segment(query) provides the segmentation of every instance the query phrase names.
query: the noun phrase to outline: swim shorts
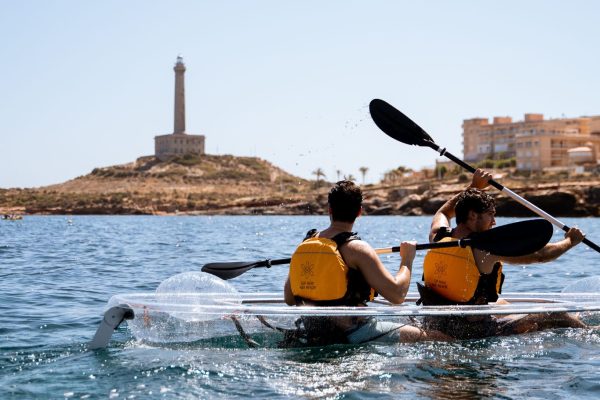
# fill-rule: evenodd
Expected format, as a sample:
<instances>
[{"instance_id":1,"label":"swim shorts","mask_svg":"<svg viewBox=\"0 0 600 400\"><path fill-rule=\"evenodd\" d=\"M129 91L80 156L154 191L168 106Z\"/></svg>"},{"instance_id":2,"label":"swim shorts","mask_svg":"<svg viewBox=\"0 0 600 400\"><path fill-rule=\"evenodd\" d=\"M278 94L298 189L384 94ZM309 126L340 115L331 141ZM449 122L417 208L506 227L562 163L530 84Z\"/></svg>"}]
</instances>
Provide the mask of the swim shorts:
<instances>
[{"instance_id":1,"label":"swim shorts","mask_svg":"<svg viewBox=\"0 0 600 400\"><path fill-rule=\"evenodd\" d=\"M404 324L396 323L388 321L379 321L375 318L369 318L367 321L354 330L347 334L348 343L353 344L359 344L369 342L392 342L396 343L400 342L400 331L402 327L407 326Z\"/></svg>"}]
</instances>

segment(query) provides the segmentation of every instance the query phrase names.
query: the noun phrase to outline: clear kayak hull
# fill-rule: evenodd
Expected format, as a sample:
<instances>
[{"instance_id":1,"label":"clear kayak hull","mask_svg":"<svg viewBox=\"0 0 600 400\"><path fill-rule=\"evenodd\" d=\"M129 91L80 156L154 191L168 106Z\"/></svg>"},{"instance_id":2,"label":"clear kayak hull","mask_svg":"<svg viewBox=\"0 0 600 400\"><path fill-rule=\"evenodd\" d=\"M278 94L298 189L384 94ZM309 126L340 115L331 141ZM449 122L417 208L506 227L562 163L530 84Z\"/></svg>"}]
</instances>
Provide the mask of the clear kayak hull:
<instances>
[{"instance_id":1,"label":"clear kayak hull","mask_svg":"<svg viewBox=\"0 0 600 400\"><path fill-rule=\"evenodd\" d=\"M421 317L450 316L484 316L489 315L502 316L547 313L600 313L600 294L594 293L506 293L501 297L510 304L496 304L464 306L415 306L418 296L410 292L404 304L393 305L385 301L374 301L366 307L290 307L285 304L281 293L241 293L234 295L218 293L133 293L112 296L107 307L124 306L133 311L133 318L127 321L132 334L139 340L151 343L186 343L229 336L260 335L277 334L288 329L294 329L297 320L301 317L375 317L379 320L400 323L413 323Z\"/></svg>"}]
</instances>

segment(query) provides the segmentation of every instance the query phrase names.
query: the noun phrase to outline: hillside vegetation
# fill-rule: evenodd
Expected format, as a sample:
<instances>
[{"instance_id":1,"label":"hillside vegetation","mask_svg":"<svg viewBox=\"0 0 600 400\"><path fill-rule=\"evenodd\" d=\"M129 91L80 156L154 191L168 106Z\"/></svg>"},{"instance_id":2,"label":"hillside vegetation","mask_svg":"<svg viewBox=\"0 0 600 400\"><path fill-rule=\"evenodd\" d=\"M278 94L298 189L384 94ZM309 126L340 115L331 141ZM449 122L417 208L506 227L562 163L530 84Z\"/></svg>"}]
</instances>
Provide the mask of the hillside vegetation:
<instances>
[{"instance_id":1,"label":"hillside vegetation","mask_svg":"<svg viewBox=\"0 0 600 400\"><path fill-rule=\"evenodd\" d=\"M312 193L310 182L292 175L264 160L253 157L237 157L229 155L204 155L200 157L187 156L162 162L152 156L142 157L131 163L95 169L88 175L78 177L65 183L32 189L14 189L0 190L0 209L31 213L66 214L153 214L183 212L196 213L233 209L232 213L243 213L242 208L279 205L292 206L305 199L307 193Z\"/></svg>"}]
</instances>

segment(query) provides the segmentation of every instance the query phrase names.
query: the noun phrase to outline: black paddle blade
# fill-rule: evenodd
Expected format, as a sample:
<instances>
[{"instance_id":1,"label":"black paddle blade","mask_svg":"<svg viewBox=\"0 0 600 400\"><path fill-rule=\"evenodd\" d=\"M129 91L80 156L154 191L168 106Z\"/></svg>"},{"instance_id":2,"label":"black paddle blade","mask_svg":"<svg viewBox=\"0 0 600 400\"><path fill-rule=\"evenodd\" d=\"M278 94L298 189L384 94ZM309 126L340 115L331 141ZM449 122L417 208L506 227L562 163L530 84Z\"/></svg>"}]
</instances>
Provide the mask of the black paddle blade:
<instances>
[{"instance_id":1,"label":"black paddle blade","mask_svg":"<svg viewBox=\"0 0 600 400\"><path fill-rule=\"evenodd\" d=\"M270 267L274 265L288 264L292 261L289 257L284 259L277 259L273 260L269 259L251 262L233 262L211 263L205 264L201 269L201 271L209 273L226 280L234 278L246 272L251 269L261 267Z\"/></svg>"},{"instance_id":2,"label":"black paddle blade","mask_svg":"<svg viewBox=\"0 0 600 400\"><path fill-rule=\"evenodd\" d=\"M401 112L383 100L375 99L370 102L369 108L372 118L376 125L385 133L389 136L397 140L410 145L424 146L436 148L434 141L422 128Z\"/></svg>"},{"instance_id":3,"label":"black paddle blade","mask_svg":"<svg viewBox=\"0 0 600 400\"><path fill-rule=\"evenodd\" d=\"M266 266L266 261L260 261L258 262L237 262L215 263L209 263L204 265L201 269L202 273L203 272L209 273L218 277L224 280L232 279L240 275L253 268L264 266Z\"/></svg>"},{"instance_id":4,"label":"black paddle blade","mask_svg":"<svg viewBox=\"0 0 600 400\"><path fill-rule=\"evenodd\" d=\"M553 232L553 228L551 223L542 219L536 219L513 223L494 228L487 231L472 234L468 237L471 247L483 250L495 255L509 257L514 257L521 256L533 253L542 248L548 243L552 236Z\"/></svg>"}]
</instances>

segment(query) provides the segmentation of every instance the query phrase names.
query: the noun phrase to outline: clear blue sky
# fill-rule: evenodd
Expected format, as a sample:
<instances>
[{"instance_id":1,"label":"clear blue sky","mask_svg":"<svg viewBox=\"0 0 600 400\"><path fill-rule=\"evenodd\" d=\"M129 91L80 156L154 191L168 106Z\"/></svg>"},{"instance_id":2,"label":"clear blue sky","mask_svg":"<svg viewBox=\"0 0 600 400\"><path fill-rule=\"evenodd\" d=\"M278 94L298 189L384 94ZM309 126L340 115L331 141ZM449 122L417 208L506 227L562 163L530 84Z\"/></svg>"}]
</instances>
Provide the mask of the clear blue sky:
<instances>
[{"instance_id":1,"label":"clear blue sky","mask_svg":"<svg viewBox=\"0 0 600 400\"><path fill-rule=\"evenodd\" d=\"M462 119L500 115L521 119L526 112L544 113L548 117L600 115L600 23L600 2L592 1L236 1L3 1L0 14L0 147L0 187L32 187L58 183L89 173L93 168L130 162L140 156L154 154L153 136L173 132L173 67L178 53L183 55L186 67L187 132L206 135L207 153L259 156L294 174L308 179L318 166L334 181L337 169L360 178L359 167L368 166L367 181L377 181L385 171L401 165L417 168L434 164L436 153L429 149L410 147L395 142L376 129L368 114L368 102L375 97L385 99L403 111L429 132L436 142L462 157Z\"/></svg>"}]
</instances>

